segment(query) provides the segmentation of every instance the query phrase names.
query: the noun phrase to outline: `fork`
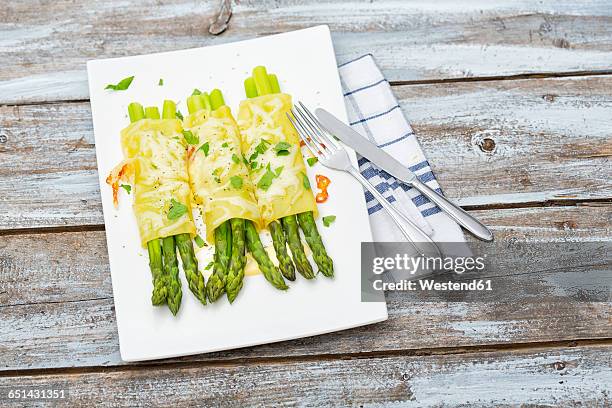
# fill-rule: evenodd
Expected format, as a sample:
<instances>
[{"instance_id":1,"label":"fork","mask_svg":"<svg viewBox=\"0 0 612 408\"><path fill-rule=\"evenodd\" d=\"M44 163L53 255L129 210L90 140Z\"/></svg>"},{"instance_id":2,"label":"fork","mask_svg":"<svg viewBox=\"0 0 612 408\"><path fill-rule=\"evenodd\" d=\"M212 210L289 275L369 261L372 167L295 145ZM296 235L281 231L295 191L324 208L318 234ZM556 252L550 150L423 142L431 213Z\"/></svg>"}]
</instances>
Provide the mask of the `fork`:
<instances>
[{"instance_id":1,"label":"fork","mask_svg":"<svg viewBox=\"0 0 612 408\"><path fill-rule=\"evenodd\" d=\"M288 118L297 131L300 137L317 158L319 162L325 166L333 169L347 172L360 182L377 200L389 214L402 233L414 247L418 251L423 254L433 250L437 255L441 256L440 250L433 240L410 219L392 205L358 170L352 163L345 148L329 134L311 112L307 109L305 105L298 101L299 106L295 105L291 110L292 114L287 113Z\"/></svg>"}]
</instances>

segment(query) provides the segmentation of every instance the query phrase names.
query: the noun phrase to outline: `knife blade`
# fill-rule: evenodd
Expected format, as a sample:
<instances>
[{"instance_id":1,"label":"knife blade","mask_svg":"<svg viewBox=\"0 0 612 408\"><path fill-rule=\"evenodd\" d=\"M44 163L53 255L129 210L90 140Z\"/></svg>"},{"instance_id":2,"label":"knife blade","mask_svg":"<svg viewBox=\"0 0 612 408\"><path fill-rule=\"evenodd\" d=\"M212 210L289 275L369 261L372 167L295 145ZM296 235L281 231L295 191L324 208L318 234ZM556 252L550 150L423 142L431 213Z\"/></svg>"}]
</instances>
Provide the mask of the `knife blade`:
<instances>
[{"instance_id":1,"label":"knife blade","mask_svg":"<svg viewBox=\"0 0 612 408\"><path fill-rule=\"evenodd\" d=\"M329 133L335 136L348 146L369 160L377 166L401 181L411 184L417 178L415 174L394 158L383 150L324 109L320 108L315 110L316 116Z\"/></svg>"}]
</instances>

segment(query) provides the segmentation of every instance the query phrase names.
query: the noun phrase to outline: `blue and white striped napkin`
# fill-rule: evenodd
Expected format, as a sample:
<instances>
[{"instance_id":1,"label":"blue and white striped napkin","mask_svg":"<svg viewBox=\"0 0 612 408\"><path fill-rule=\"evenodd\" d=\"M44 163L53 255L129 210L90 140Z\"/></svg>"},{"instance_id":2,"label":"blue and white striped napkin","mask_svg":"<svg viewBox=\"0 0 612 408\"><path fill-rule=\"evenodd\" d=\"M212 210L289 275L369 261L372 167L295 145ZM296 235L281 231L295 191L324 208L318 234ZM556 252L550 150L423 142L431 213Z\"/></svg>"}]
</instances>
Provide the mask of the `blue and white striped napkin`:
<instances>
[{"instance_id":1,"label":"blue and white striped napkin","mask_svg":"<svg viewBox=\"0 0 612 408\"><path fill-rule=\"evenodd\" d=\"M352 128L388 153L415 173L421 181L441 193L440 187L421 148L415 135L392 92L389 84L376 64L371 53L339 65L339 73L343 89L349 120ZM436 242L464 242L465 238L459 226L434 204L415 189L404 184L358 155L358 162L361 173L397 208L409 217ZM376 242L394 242L407 241L403 235L371 193L365 193L373 236Z\"/></svg>"}]
</instances>

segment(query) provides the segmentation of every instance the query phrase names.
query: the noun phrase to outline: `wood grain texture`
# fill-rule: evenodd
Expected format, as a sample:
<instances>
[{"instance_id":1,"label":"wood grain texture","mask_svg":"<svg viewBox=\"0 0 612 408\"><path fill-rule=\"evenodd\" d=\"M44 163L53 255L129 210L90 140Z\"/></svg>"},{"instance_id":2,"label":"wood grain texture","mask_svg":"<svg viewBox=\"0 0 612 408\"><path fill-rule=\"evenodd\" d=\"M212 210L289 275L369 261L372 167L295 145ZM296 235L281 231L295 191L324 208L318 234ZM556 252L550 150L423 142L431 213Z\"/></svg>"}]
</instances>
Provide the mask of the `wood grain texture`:
<instances>
[{"instance_id":1,"label":"wood grain texture","mask_svg":"<svg viewBox=\"0 0 612 408\"><path fill-rule=\"evenodd\" d=\"M578 200L606 199L612 195L610 183L612 172L609 162L612 146L608 121L603 119L612 108L609 91L612 87L612 76L591 77L398 86L394 90L417 134L446 194L466 206L488 206L512 203L574 202ZM0 133L5 136L5 142L0 144L0 203L3 207L0 217L0 229L95 225L103 224L95 157L95 150L88 102L0 107Z\"/></svg>"},{"instance_id":2,"label":"wood grain texture","mask_svg":"<svg viewBox=\"0 0 612 408\"><path fill-rule=\"evenodd\" d=\"M403 406L412 407L435 406L471 406L476 407L528 405L533 406L607 406L611 405L612 347L591 346L582 348L564 348L553 350L535 350L500 353L420 356L338 360L273 362L260 362L255 364L191 365L170 367L14 377L0 377L0 386L40 386L68 389L70 407L149 406L309 406Z\"/></svg>"},{"instance_id":3,"label":"wood grain texture","mask_svg":"<svg viewBox=\"0 0 612 408\"><path fill-rule=\"evenodd\" d=\"M569 255L552 251L528 256L514 256L517 241L528 240L533 243L609 239L611 207L566 207L511 209L475 212L496 234L495 245L501 254L498 261L505 273L494 281L507 296L490 303L419 302L398 292L388 296L389 320L377 325L293 341L183 358L177 361L225 361L239 359L267 358L387 352L439 348L601 338L612 338L612 303L572 303L562 296L546 290L557 279L563 278L568 270L585 271L576 277L586 285L606 269L602 254L594 249ZM0 236L0 306L0 366L2 370L44 368L121 365L104 236L102 231L15 235ZM545 271L535 275L524 275L524 264L541 262L541 258L551 258L574 266ZM525 291L516 291L517 285L524 285ZM593 259L603 260L599 266ZM33 249L24 253L23 248Z\"/></svg>"},{"instance_id":4,"label":"wood grain texture","mask_svg":"<svg viewBox=\"0 0 612 408\"><path fill-rule=\"evenodd\" d=\"M220 36L212 36L206 31L218 6L218 1L179 0L160 3L155 1L125 2L119 1L43 2L31 0L11 3L0 10L0 52L3 68L0 73L0 103L15 103L83 99L88 97L85 62L91 59L124 56L212 45L308 27L317 24L330 24L339 61L344 61L372 51L390 80L434 80L448 78L515 75L527 73L612 70L612 13L607 0L579 1L475 0L458 3L448 2L430 4L416 1L332 1L296 0L281 2L271 0L235 2L228 29Z\"/></svg>"}]
</instances>

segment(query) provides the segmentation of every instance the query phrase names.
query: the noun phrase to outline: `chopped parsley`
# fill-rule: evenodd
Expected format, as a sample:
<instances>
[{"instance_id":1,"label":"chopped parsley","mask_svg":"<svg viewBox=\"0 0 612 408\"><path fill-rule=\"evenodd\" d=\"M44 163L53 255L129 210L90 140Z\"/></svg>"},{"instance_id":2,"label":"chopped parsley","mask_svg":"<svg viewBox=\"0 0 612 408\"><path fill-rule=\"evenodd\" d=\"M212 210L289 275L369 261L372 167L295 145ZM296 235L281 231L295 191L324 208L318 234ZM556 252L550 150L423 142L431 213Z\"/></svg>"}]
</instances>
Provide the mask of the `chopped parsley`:
<instances>
[{"instance_id":1,"label":"chopped parsley","mask_svg":"<svg viewBox=\"0 0 612 408\"><path fill-rule=\"evenodd\" d=\"M310 167L312 167L318 162L318 158L314 157L311 157L307 159L307 162Z\"/></svg>"},{"instance_id":2,"label":"chopped parsley","mask_svg":"<svg viewBox=\"0 0 612 408\"><path fill-rule=\"evenodd\" d=\"M259 153L257 151L255 152L249 157L249 161L252 162L258 157Z\"/></svg>"},{"instance_id":3,"label":"chopped parsley","mask_svg":"<svg viewBox=\"0 0 612 408\"><path fill-rule=\"evenodd\" d=\"M309 180L306 174L302 172L302 177L303 185L306 190L310 190L311 188Z\"/></svg>"},{"instance_id":4,"label":"chopped parsley","mask_svg":"<svg viewBox=\"0 0 612 408\"><path fill-rule=\"evenodd\" d=\"M322 218L323 223L325 227L329 227L336 219L336 216L334 215L329 215L331 216L326 216Z\"/></svg>"},{"instance_id":5,"label":"chopped parsley","mask_svg":"<svg viewBox=\"0 0 612 408\"><path fill-rule=\"evenodd\" d=\"M123 79L119 82L116 84L108 84L104 89L108 89L116 91L124 90L128 89L134 78L134 76L130 76Z\"/></svg>"},{"instance_id":6,"label":"chopped parsley","mask_svg":"<svg viewBox=\"0 0 612 408\"><path fill-rule=\"evenodd\" d=\"M128 194L132 193L131 192L131 186L126 184L121 184L120 187L124 189L127 193Z\"/></svg>"},{"instance_id":7,"label":"chopped parsley","mask_svg":"<svg viewBox=\"0 0 612 408\"><path fill-rule=\"evenodd\" d=\"M251 169L254 170L257 168L257 163L256 161L252 161L250 164Z\"/></svg>"},{"instance_id":8,"label":"chopped parsley","mask_svg":"<svg viewBox=\"0 0 612 408\"><path fill-rule=\"evenodd\" d=\"M281 173L283 170L284 166L281 166L275 169L276 178L277 177L281 174Z\"/></svg>"},{"instance_id":9,"label":"chopped parsley","mask_svg":"<svg viewBox=\"0 0 612 408\"><path fill-rule=\"evenodd\" d=\"M243 186L243 181L242 177L238 176L232 176L230 179L231 184L234 188L239 189Z\"/></svg>"},{"instance_id":10,"label":"chopped parsley","mask_svg":"<svg viewBox=\"0 0 612 408\"><path fill-rule=\"evenodd\" d=\"M171 200L171 205L168 214L168 219L173 220L175 220L179 218L184 215L187 211L187 206L177 201L173 198Z\"/></svg>"},{"instance_id":11,"label":"chopped parsley","mask_svg":"<svg viewBox=\"0 0 612 408\"><path fill-rule=\"evenodd\" d=\"M204 269L207 270L211 269L213 267L214 263L214 262L211 261L211 263L210 261Z\"/></svg>"},{"instance_id":12,"label":"chopped parsley","mask_svg":"<svg viewBox=\"0 0 612 408\"><path fill-rule=\"evenodd\" d=\"M160 78L158 82L158 86L162 86L164 85L164 81L163 78Z\"/></svg>"},{"instance_id":13,"label":"chopped parsley","mask_svg":"<svg viewBox=\"0 0 612 408\"><path fill-rule=\"evenodd\" d=\"M255 152L259 154L263 154L264 153L268 150L269 146L269 142L268 142L264 139L262 139L259 144L255 147Z\"/></svg>"},{"instance_id":14,"label":"chopped parsley","mask_svg":"<svg viewBox=\"0 0 612 408\"><path fill-rule=\"evenodd\" d=\"M235 153L233 154L232 155L232 161L237 164L241 163L240 162L240 159Z\"/></svg>"},{"instance_id":15,"label":"chopped parsley","mask_svg":"<svg viewBox=\"0 0 612 408\"><path fill-rule=\"evenodd\" d=\"M194 95L200 95L202 93L199 89L195 88L194 89L191 95L193 96Z\"/></svg>"},{"instance_id":16,"label":"chopped parsley","mask_svg":"<svg viewBox=\"0 0 612 408\"><path fill-rule=\"evenodd\" d=\"M273 172L268 168L264 174L260 179L257 185L257 187L265 191L267 191L271 185L273 181L273 180L276 176L277 175Z\"/></svg>"},{"instance_id":17,"label":"chopped parsley","mask_svg":"<svg viewBox=\"0 0 612 408\"><path fill-rule=\"evenodd\" d=\"M221 147L226 148L229 146L227 142L224 142L221 146Z\"/></svg>"},{"instance_id":18,"label":"chopped parsley","mask_svg":"<svg viewBox=\"0 0 612 408\"><path fill-rule=\"evenodd\" d=\"M204 240L198 235L196 235L194 239L195 242L199 248L206 246L206 244Z\"/></svg>"},{"instance_id":19,"label":"chopped parsley","mask_svg":"<svg viewBox=\"0 0 612 408\"><path fill-rule=\"evenodd\" d=\"M177 118L180 118L178 119L183 120L184 118L181 112L179 111L181 110L177 110L176 113Z\"/></svg>"},{"instance_id":20,"label":"chopped parsley","mask_svg":"<svg viewBox=\"0 0 612 408\"><path fill-rule=\"evenodd\" d=\"M274 148L277 154L277 156L284 156L289 155L289 149L292 145L286 142L279 142Z\"/></svg>"},{"instance_id":21,"label":"chopped parsley","mask_svg":"<svg viewBox=\"0 0 612 408\"><path fill-rule=\"evenodd\" d=\"M188 130L183 130L182 133L184 137L188 144L195 145L197 145L199 142L199 138L190 131Z\"/></svg>"},{"instance_id":22,"label":"chopped parsley","mask_svg":"<svg viewBox=\"0 0 612 408\"><path fill-rule=\"evenodd\" d=\"M209 142L205 142L198 150L202 150L206 157L207 155L208 157L210 147Z\"/></svg>"}]
</instances>

